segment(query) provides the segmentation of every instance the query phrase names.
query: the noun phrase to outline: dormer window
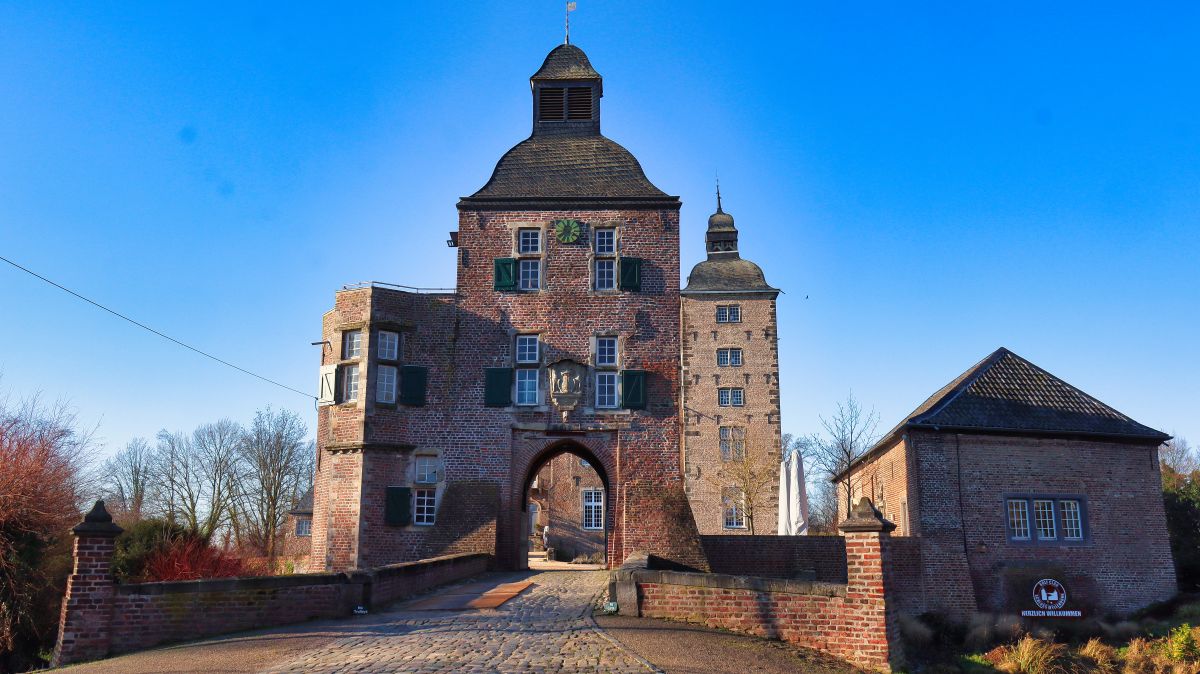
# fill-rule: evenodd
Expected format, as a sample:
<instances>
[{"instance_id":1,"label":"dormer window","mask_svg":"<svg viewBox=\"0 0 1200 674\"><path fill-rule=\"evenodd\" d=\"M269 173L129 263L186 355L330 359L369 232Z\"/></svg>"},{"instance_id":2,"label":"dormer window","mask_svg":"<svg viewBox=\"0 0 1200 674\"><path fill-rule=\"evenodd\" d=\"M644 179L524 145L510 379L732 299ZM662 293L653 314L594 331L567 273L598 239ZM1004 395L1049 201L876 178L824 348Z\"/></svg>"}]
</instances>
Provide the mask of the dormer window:
<instances>
[{"instance_id":1,"label":"dormer window","mask_svg":"<svg viewBox=\"0 0 1200 674\"><path fill-rule=\"evenodd\" d=\"M584 87L545 87L540 89L538 105L538 121L544 122L563 121L591 121L593 117L593 87Z\"/></svg>"}]
</instances>

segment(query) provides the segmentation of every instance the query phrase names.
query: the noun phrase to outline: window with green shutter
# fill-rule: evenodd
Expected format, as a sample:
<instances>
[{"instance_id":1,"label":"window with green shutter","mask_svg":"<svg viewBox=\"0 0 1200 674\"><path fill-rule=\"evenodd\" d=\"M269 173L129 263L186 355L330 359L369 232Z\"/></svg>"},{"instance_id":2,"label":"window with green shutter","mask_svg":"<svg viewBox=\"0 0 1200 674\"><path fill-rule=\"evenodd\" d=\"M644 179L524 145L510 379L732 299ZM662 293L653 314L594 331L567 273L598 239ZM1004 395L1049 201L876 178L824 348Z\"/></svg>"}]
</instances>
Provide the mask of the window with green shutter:
<instances>
[{"instance_id":1,"label":"window with green shutter","mask_svg":"<svg viewBox=\"0 0 1200 674\"><path fill-rule=\"evenodd\" d=\"M496 258L494 261L494 289L498 291L507 290L517 290L517 260L513 258Z\"/></svg>"},{"instance_id":2,"label":"window with green shutter","mask_svg":"<svg viewBox=\"0 0 1200 674\"><path fill-rule=\"evenodd\" d=\"M646 372L642 370L623 370L621 374L621 389L622 407L629 409L644 409L647 403L646 382Z\"/></svg>"},{"instance_id":3,"label":"window with green shutter","mask_svg":"<svg viewBox=\"0 0 1200 674\"><path fill-rule=\"evenodd\" d=\"M401 367L401 381L399 402L406 405L417 406L425 406L428 368L421 366L410 366Z\"/></svg>"},{"instance_id":4,"label":"window with green shutter","mask_svg":"<svg viewBox=\"0 0 1200 674\"><path fill-rule=\"evenodd\" d=\"M384 519L386 524L396 526L406 526L412 523L411 504L411 491L410 487L388 486L386 490Z\"/></svg>"},{"instance_id":5,"label":"window with green shutter","mask_svg":"<svg viewBox=\"0 0 1200 674\"><path fill-rule=\"evenodd\" d=\"M511 405L513 372L512 368L485 368L485 405L493 407L506 407Z\"/></svg>"},{"instance_id":6,"label":"window with green shutter","mask_svg":"<svg viewBox=\"0 0 1200 674\"><path fill-rule=\"evenodd\" d=\"M642 259L629 257L621 257L618 264L619 270L619 289L625 291L640 291L641 281L641 271Z\"/></svg>"}]
</instances>

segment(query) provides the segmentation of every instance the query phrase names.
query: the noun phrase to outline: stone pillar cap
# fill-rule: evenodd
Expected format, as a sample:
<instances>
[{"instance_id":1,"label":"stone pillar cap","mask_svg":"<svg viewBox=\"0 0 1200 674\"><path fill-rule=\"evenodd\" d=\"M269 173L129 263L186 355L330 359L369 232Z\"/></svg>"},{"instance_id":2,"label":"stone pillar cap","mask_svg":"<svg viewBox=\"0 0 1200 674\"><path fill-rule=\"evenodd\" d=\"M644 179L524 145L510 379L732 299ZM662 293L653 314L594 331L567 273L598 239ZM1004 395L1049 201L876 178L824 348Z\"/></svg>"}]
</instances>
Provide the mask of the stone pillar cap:
<instances>
[{"instance_id":1,"label":"stone pillar cap","mask_svg":"<svg viewBox=\"0 0 1200 674\"><path fill-rule=\"evenodd\" d=\"M111 516L107 511L102 500L97 500L91 511L86 514L82 522L74 527L71 531L78 537L86 536L101 537L116 537L124 530L114 523Z\"/></svg>"},{"instance_id":2,"label":"stone pillar cap","mask_svg":"<svg viewBox=\"0 0 1200 674\"><path fill-rule=\"evenodd\" d=\"M852 510L849 517L838 526L840 530L847 533L868 532L890 532L896 530L896 525L884 518L880 512L873 505L869 498L863 497Z\"/></svg>"}]
</instances>

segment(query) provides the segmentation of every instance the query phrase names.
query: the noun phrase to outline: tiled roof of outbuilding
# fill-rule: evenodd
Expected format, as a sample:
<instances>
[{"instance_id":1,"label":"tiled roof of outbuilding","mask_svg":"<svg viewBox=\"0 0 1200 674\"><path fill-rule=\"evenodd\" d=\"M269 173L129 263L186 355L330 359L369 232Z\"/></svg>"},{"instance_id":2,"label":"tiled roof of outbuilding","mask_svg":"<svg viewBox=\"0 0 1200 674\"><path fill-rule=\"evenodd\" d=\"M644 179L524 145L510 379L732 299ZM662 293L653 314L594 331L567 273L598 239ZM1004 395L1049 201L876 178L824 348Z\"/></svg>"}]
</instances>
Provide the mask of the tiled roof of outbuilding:
<instances>
[{"instance_id":1,"label":"tiled roof of outbuilding","mask_svg":"<svg viewBox=\"0 0 1200 674\"><path fill-rule=\"evenodd\" d=\"M856 464L872 456L876 451L887 447L907 428L970 432L1109 438L1159 443L1169 439L1169 435L1139 423L1005 348L1000 348L931 396L871 448Z\"/></svg>"},{"instance_id":2,"label":"tiled roof of outbuilding","mask_svg":"<svg viewBox=\"0 0 1200 674\"><path fill-rule=\"evenodd\" d=\"M289 512L289 514L296 515L313 515L313 490L311 487L301 498L295 508Z\"/></svg>"},{"instance_id":3,"label":"tiled roof of outbuilding","mask_svg":"<svg viewBox=\"0 0 1200 674\"><path fill-rule=\"evenodd\" d=\"M673 202L677 208L678 198L667 195L647 179L639 162L624 147L601 135L540 135L530 137L509 150L498 162L491 177L485 186L469 197L464 197L459 206L496 199L521 199L538 200L562 198L625 199Z\"/></svg>"}]
</instances>

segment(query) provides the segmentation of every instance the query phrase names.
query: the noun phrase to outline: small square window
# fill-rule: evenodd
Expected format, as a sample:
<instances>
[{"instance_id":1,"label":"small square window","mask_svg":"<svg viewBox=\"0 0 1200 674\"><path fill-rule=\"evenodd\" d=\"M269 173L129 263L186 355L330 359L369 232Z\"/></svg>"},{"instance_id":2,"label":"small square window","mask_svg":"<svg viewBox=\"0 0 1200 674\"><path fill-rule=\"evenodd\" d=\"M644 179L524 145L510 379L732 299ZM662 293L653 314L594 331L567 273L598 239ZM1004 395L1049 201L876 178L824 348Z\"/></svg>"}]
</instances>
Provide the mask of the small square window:
<instances>
[{"instance_id":1,"label":"small square window","mask_svg":"<svg viewBox=\"0 0 1200 674\"><path fill-rule=\"evenodd\" d=\"M541 261L537 259L523 259L519 261L519 289L529 291L538 290L540 287L540 275Z\"/></svg>"},{"instance_id":2,"label":"small square window","mask_svg":"<svg viewBox=\"0 0 1200 674\"><path fill-rule=\"evenodd\" d=\"M432 484L438 482L438 473L439 461L437 457L427 456L417 456L415 464L415 471L414 482L424 484Z\"/></svg>"},{"instance_id":3,"label":"small square window","mask_svg":"<svg viewBox=\"0 0 1200 674\"><path fill-rule=\"evenodd\" d=\"M728 529L739 529L746 528L745 514L744 509L744 497L742 491L735 487L727 488L722 491L722 497L724 512L724 527Z\"/></svg>"},{"instance_id":4,"label":"small square window","mask_svg":"<svg viewBox=\"0 0 1200 674\"><path fill-rule=\"evenodd\" d=\"M745 429L741 427L735 427L723 426L719 428L719 438L721 455L723 461L740 461L745 459Z\"/></svg>"},{"instance_id":5,"label":"small square window","mask_svg":"<svg viewBox=\"0 0 1200 674\"><path fill-rule=\"evenodd\" d=\"M361 354L361 341L362 335L361 330L349 330L342 333L343 346L342 351L342 358L347 359L358 358Z\"/></svg>"},{"instance_id":6,"label":"small square window","mask_svg":"<svg viewBox=\"0 0 1200 674\"><path fill-rule=\"evenodd\" d=\"M517 337L516 346L516 363L539 363L539 337L536 335L521 335Z\"/></svg>"},{"instance_id":7,"label":"small square window","mask_svg":"<svg viewBox=\"0 0 1200 674\"><path fill-rule=\"evenodd\" d=\"M736 323L740 322L740 305L717 305L716 317L717 323Z\"/></svg>"},{"instance_id":8,"label":"small square window","mask_svg":"<svg viewBox=\"0 0 1200 674\"><path fill-rule=\"evenodd\" d=\"M376 402L391 404L396 402L397 367L385 365L380 365L377 370L377 391Z\"/></svg>"},{"instance_id":9,"label":"small square window","mask_svg":"<svg viewBox=\"0 0 1200 674\"><path fill-rule=\"evenodd\" d=\"M342 402L356 401L358 397L359 381L359 366L356 364L343 366L342 371Z\"/></svg>"},{"instance_id":10,"label":"small square window","mask_svg":"<svg viewBox=\"0 0 1200 674\"><path fill-rule=\"evenodd\" d=\"M518 253L523 255L528 254L539 254L541 251L541 231L536 229L519 229Z\"/></svg>"},{"instance_id":11,"label":"small square window","mask_svg":"<svg viewBox=\"0 0 1200 674\"><path fill-rule=\"evenodd\" d=\"M720 388L718 391L718 405L725 407L732 406L739 407L744 405L744 390L740 388Z\"/></svg>"},{"instance_id":12,"label":"small square window","mask_svg":"<svg viewBox=\"0 0 1200 674\"><path fill-rule=\"evenodd\" d=\"M378 345L377 352L379 360L397 360L399 352L399 334L395 332L385 331L378 332Z\"/></svg>"},{"instance_id":13,"label":"small square window","mask_svg":"<svg viewBox=\"0 0 1200 674\"><path fill-rule=\"evenodd\" d=\"M597 259L594 263L595 272L594 276L595 290L611 290L615 289L615 265L616 263L614 259Z\"/></svg>"},{"instance_id":14,"label":"small square window","mask_svg":"<svg viewBox=\"0 0 1200 674\"><path fill-rule=\"evenodd\" d=\"M307 518L297 518L296 521L295 535L298 537L306 537L311 536L311 519Z\"/></svg>"},{"instance_id":15,"label":"small square window","mask_svg":"<svg viewBox=\"0 0 1200 674\"><path fill-rule=\"evenodd\" d=\"M413 523L417 525L432 525L435 523L437 502L435 489L416 489L414 492L414 514Z\"/></svg>"},{"instance_id":16,"label":"small square window","mask_svg":"<svg viewBox=\"0 0 1200 674\"><path fill-rule=\"evenodd\" d=\"M617 372L596 372L596 407L601 408L614 408L618 405L617 382Z\"/></svg>"},{"instance_id":17,"label":"small square window","mask_svg":"<svg viewBox=\"0 0 1200 674\"><path fill-rule=\"evenodd\" d=\"M731 348L729 349L718 349L717 354L717 365L721 367L731 366L734 367L740 367L742 364L742 350L739 348Z\"/></svg>"},{"instance_id":18,"label":"small square window","mask_svg":"<svg viewBox=\"0 0 1200 674\"><path fill-rule=\"evenodd\" d=\"M595 229L594 249L595 255L615 255L616 251L616 233L614 229Z\"/></svg>"},{"instance_id":19,"label":"small square window","mask_svg":"<svg viewBox=\"0 0 1200 674\"><path fill-rule=\"evenodd\" d=\"M617 352L617 337L598 337L597 341L596 366L616 366L618 361Z\"/></svg>"},{"instance_id":20,"label":"small square window","mask_svg":"<svg viewBox=\"0 0 1200 674\"><path fill-rule=\"evenodd\" d=\"M516 369L516 404L528 406L538 404L538 370L532 368Z\"/></svg>"}]
</instances>

